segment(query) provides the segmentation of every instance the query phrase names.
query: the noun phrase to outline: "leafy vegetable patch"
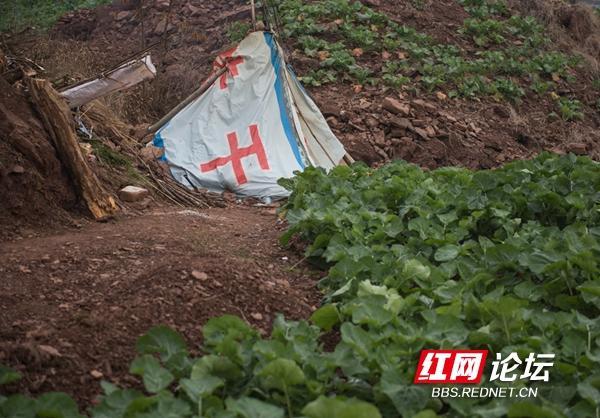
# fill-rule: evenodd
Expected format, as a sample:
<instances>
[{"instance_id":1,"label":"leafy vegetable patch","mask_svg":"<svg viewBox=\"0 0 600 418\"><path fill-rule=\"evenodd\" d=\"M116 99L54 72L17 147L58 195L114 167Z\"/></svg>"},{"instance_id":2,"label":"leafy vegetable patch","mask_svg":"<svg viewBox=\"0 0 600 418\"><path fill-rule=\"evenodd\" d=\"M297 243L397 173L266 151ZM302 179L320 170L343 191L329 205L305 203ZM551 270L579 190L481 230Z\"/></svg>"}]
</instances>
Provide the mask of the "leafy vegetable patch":
<instances>
[{"instance_id":1,"label":"leafy vegetable patch","mask_svg":"<svg viewBox=\"0 0 600 418\"><path fill-rule=\"evenodd\" d=\"M470 417L594 417L600 410L600 165L587 158L543 154L534 160L511 163L500 169L474 172L454 167L427 172L400 161L375 170L362 165L335 168L330 174L314 167L282 183L293 192L284 210L291 227L283 239L299 236L308 242L307 255L330 262L329 276L321 282L328 301L306 321L275 320L271 337L265 338L237 317L227 315L209 320L203 327L202 357L192 357L182 336L167 327L158 326L140 338L130 372L140 377L144 389L133 390L102 381L103 397L88 412L93 417L321 418ZM483 348L495 353L552 353L556 355L549 382L526 383L540 389L537 399L431 398L431 387L412 383L419 351L424 348ZM19 394L0 398L0 416L41 417L80 417L76 404L65 394L50 393L33 400ZM335 328L341 339L332 351L325 351L319 337ZM20 379L20 374L0 366L0 385ZM483 386L493 387L504 384L484 378ZM523 387L524 381L516 381L511 387Z\"/></svg>"},{"instance_id":2,"label":"leafy vegetable patch","mask_svg":"<svg viewBox=\"0 0 600 418\"><path fill-rule=\"evenodd\" d=\"M512 16L505 3L482 0L459 0L470 15L458 32L462 37L472 40L477 49L468 53L455 44L442 44L408 26L399 24L382 14L361 3L347 0L321 0L308 3L297 0L283 0L279 6L284 35L294 40L298 49L307 56L319 59L319 67L302 76L303 83L317 86L339 80L347 80L361 85L382 83L393 88L424 88L430 91L440 88L448 90L450 97L465 97L490 96L517 102L529 91L540 96L553 89L557 80L573 81L572 69L578 64L579 58L550 50L543 26L532 17ZM383 66L372 65L375 53L383 58Z\"/></svg>"}]
</instances>

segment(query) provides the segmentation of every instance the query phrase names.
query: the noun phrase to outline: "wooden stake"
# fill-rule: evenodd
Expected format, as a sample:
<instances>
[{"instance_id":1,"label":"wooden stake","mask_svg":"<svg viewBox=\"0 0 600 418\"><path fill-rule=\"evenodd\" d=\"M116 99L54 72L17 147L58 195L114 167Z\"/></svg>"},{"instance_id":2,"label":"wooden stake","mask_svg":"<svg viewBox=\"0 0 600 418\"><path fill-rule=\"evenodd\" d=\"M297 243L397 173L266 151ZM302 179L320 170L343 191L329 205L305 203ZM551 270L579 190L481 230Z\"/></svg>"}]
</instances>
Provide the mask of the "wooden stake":
<instances>
[{"instance_id":1,"label":"wooden stake","mask_svg":"<svg viewBox=\"0 0 600 418\"><path fill-rule=\"evenodd\" d=\"M78 194L84 201L96 220L106 219L114 214L117 210L116 202L103 188L95 175L88 165L82 154L74 127L72 116L69 107L47 80L27 78L28 87L34 104L55 147L59 158L66 168L74 183Z\"/></svg>"},{"instance_id":2,"label":"wooden stake","mask_svg":"<svg viewBox=\"0 0 600 418\"><path fill-rule=\"evenodd\" d=\"M256 15L255 4L255 0L251 0L251 9L252 23L253 31L256 31L257 29Z\"/></svg>"}]
</instances>

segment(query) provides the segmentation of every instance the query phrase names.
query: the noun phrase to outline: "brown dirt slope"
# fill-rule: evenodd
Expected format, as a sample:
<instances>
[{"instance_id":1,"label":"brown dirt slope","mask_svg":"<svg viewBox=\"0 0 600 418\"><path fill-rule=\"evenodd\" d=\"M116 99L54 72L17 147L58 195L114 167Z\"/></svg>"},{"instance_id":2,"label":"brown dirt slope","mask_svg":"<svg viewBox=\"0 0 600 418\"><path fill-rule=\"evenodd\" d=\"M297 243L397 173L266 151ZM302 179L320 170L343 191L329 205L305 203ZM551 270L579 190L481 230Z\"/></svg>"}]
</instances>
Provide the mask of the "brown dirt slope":
<instances>
[{"instance_id":1,"label":"brown dirt slope","mask_svg":"<svg viewBox=\"0 0 600 418\"><path fill-rule=\"evenodd\" d=\"M329 118L330 124L355 157L370 164L400 158L431 168L446 165L460 165L472 168L490 168L516 158L528 158L543 150L584 153L600 159L600 119L597 109L598 92L590 87L594 76L591 70L599 58L597 20L587 9L562 3L553 10L546 1L510 1L513 13L533 14L546 23L553 46L565 52L576 52L586 56L585 63L572 75L577 79L573 84L558 80L558 90L561 95L578 98L583 104L584 120L569 121L547 116L556 109L556 104L548 95L542 98L529 94L519 103L515 104L490 98L441 100L438 95L421 90L391 90L385 87L365 87L357 93L350 84L340 82L309 90ZM76 79L116 62L145 45L160 43L153 53L159 69L159 77L151 84L109 99L113 107L129 122L151 121L164 113L195 88L206 75L214 55L229 43L226 33L231 22L247 21L249 14L245 1L208 2L203 0L173 1L145 1L142 10L131 1L115 1L113 5L90 11L82 11L65 16L58 24L49 43L19 41L16 46L28 51L56 78ZM440 42L456 44L468 55L477 53L471 40L457 32L467 15L464 9L456 0L423 1L365 0L371 7L387 14L392 20L415 28ZM387 96L395 97L411 109L404 117L415 127L430 132L426 136L394 129L393 115L382 109L382 99ZM289 41L290 60L301 75L318 66L318 60L304 58ZM385 58L366 53L363 59L380 68ZM70 59L75 54L83 59Z\"/></svg>"},{"instance_id":2,"label":"brown dirt slope","mask_svg":"<svg viewBox=\"0 0 600 418\"><path fill-rule=\"evenodd\" d=\"M0 363L18 369L24 376L23 381L10 387L9 391L35 394L56 390L68 392L87 405L101 390L91 371L101 372L104 378L117 383L135 383L135 379L128 375L128 367L135 354L135 339L154 325L166 324L183 333L192 349L201 342L200 328L208 318L228 313L239 316L267 333L276 313L283 313L289 319L307 318L319 302L319 294L315 285L319 273L295 266L300 257L282 249L277 241L282 227L275 224L274 210L244 207L198 211L167 208L153 209L141 216L123 219L117 223L91 224L78 231L68 230L43 238L29 238L0 245Z\"/></svg>"}]
</instances>

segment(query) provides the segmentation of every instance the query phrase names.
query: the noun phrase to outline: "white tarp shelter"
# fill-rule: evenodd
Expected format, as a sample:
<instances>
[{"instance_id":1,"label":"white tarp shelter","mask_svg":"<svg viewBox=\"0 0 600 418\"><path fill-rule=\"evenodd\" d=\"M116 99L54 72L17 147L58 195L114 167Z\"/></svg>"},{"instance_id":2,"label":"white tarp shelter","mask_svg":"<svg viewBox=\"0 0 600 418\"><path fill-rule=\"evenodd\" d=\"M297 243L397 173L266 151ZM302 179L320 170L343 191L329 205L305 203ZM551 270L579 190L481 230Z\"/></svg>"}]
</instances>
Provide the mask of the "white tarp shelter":
<instances>
[{"instance_id":1,"label":"white tarp shelter","mask_svg":"<svg viewBox=\"0 0 600 418\"><path fill-rule=\"evenodd\" d=\"M241 196L253 196L263 198L278 198L287 196L287 191L277 184L277 179L292 177L294 172L311 165L329 169L339 164L345 155L345 150L333 133L318 108L302 87L293 72L286 66L281 50L271 32L252 32L236 47L221 54L214 63L214 72L226 66L227 70L202 95L182 109L155 134L153 145L164 149L163 159L167 162L175 179L188 187L206 188L212 191L230 190Z\"/></svg>"}]
</instances>

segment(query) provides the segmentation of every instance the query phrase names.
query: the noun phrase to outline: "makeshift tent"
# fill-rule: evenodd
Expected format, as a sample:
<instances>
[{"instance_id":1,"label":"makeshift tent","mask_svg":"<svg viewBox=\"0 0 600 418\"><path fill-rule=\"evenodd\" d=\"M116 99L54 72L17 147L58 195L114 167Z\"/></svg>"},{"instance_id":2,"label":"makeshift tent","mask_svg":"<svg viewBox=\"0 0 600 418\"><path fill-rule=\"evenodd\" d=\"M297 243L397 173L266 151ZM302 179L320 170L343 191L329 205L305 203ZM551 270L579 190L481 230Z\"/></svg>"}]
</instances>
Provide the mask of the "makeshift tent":
<instances>
[{"instance_id":1,"label":"makeshift tent","mask_svg":"<svg viewBox=\"0 0 600 418\"><path fill-rule=\"evenodd\" d=\"M342 161L346 153L342 145L330 129L318 108L304 90L291 69L286 66L281 49L271 32L252 32L237 47L223 53L215 61L212 83L202 95L187 105L158 130L153 141L154 145L164 149L163 159L167 162L175 179L188 187L206 188L212 191L230 190L239 195L266 198L279 198L287 195L287 191L277 184L277 179L292 177L294 172L311 165L331 169Z\"/></svg>"}]
</instances>

